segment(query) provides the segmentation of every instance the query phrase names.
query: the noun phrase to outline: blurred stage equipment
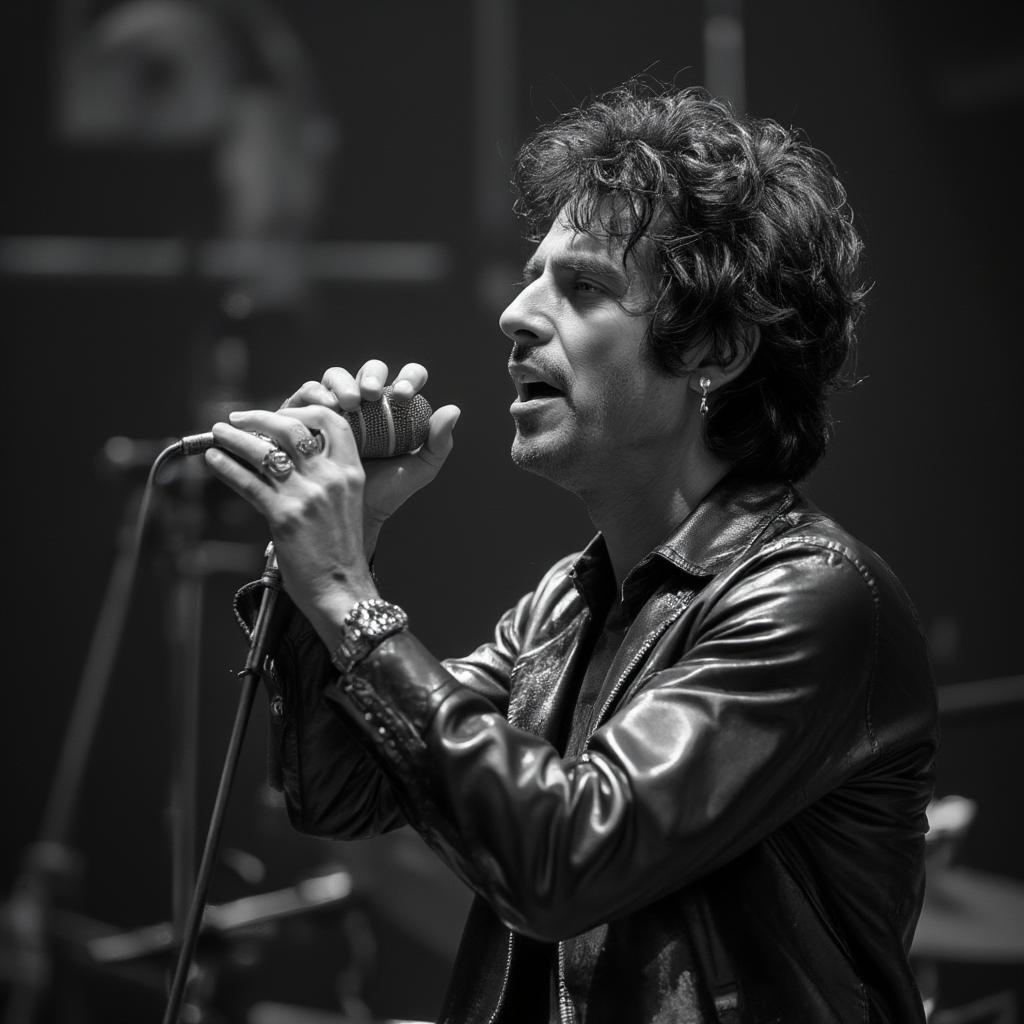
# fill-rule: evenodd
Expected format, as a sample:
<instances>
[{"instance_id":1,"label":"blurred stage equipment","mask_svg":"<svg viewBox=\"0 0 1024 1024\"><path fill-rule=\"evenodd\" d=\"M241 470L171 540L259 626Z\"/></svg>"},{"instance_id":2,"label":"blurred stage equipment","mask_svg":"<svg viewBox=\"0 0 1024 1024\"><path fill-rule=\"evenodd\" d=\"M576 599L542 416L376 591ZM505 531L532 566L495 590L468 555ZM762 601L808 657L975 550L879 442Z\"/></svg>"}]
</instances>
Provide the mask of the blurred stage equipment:
<instances>
[{"instance_id":1,"label":"blurred stage equipment","mask_svg":"<svg viewBox=\"0 0 1024 1024\"><path fill-rule=\"evenodd\" d=\"M480 249L477 264L477 298L483 311L494 317L511 301L519 271L512 259L519 249L519 237L509 211L508 158L515 150L518 142L517 81L518 18L515 0L474 0L472 40L475 168L474 195L475 215Z\"/></svg>"},{"instance_id":2,"label":"blurred stage equipment","mask_svg":"<svg viewBox=\"0 0 1024 1024\"><path fill-rule=\"evenodd\" d=\"M1024 963L1024 882L962 867L948 867L931 872L926 892L926 899L913 944L914 954L920 958L968 963Z\"/></svg>"},{"instance_id":3,"label":"blurred stage equipment","mask_svg":"<svg viewBox=\"0 0 1024 1024\"><path fill-rule=\"evenodd\" d=\"M308 282L318 280L435 283L448 277L452 265L448 247L437 242L309 241L308 233L322 209L330 160L339 144L337 125L321 104L302 47L280 12L282 5L260 0L131 0L111 6L94 0L59 0L56 13L56 125L65 143L116 144L140 147L209 146L220 192L223 234L214 240L32 236L0 239L0 272L10 275L140 279L177 279L192 275L229 284L227 303L234 315L252 312L251 303L285 304L298 298Z\"/></svg>"},{"instance_id":4,"label":"blurred stage equipment","mask_svg":"<svg viewBox=\"0 0 1024 1024\"><path fill-rule=\"evenodd\" d=\"M704 54L704 84L713 96L729 102L737 113L742 113L746 110L745 35L743 16L743 0L704 0L703 48Z\"/></svg>"},{"instance_id":5,"label":"blurred stage equipment","mask_svg":"<svg viewBox=\"0 0 1024 1024\"><path fill-rule=\"evenodd\" d=\"M954 865L954 861L978 810L977 803L962 796L948 796L932 802L928 809L929 831L926 840L928 874L925 901L912 946L913 956L926 960L990 963L1024 963L1024 882Z\"/></svg>"},{"instance_id":6,"label":"blurred stage equipment","mask_svg":"<svg viewBox=\"0 0 1024 1024\"><path fill-rule=\"evenodd\" d=\"M206 906L200 926L200 935L226 935L232 932L255 928L312 912L338 909L348 902L352 894L352 880L348 872L340 870L326 875L310 878L287 888L238 899L224 904ZM176 951L180 946L180 939L170 921L126 932L97 935L84 941L84 948L90 959L97 965L128 962Z\"/></svg>"},{"instance_id":7,"label":"blurred stage equipment","mask_svg":"<svg viewBox=\"0 0 1024 1024\"><path fill-rule=\"evenodd\" d=\"M911 958L925 1004L929 1024L1017 1024L1016 997L1012 991L997 993L963 1007L941 1008L941 963L1001 965L1024 964L1024 881L953 865L979 807L969 798L953 795L932 801L928 808L929 831L926 840L927 877L924 902L911 947ZM1022 679L962 684L940 688L940 708L944 702L941 696L947 690L958 711L972 710L967 694L977 685L979 706L991 706L996 691L991 683L1008 684L1004 692L1006 704L1019 701Z\"/></svg>"},{"instance_id":8,"label":"blurred stage equipment","mask_svg":"<svg viewBox=\"0 0 1024 1024\"><path fill-rule=\"evenodd\" d=\"M945 685L938 689L938 701L940 714L946 717L984 712L1024 703L1024 675Z\"/></svg>"},{"instance_id":9,"label":"blurred stage equipment","mask_svg":"<svg viewBox=\"0 0 1024 1024\"><path fill-rule=\"evenodd\" d=\"M210 146L220 192L225 240L235 286L264 304L295 301L304 285L303 244L322 207L329 159L337 141L337 130L320 103L302 47L275 4L262 0L133 0L110 7L90 19L87 0L64 0L59 9L57 124L67 142L115 142L146 146Z\"/></svg>"},{"instance_id":10,"label":"blurred stage equipment","mask_svg":"<svg viewBox=\"0 0 1024 1024\"><path fill-rule=\"evenodd\" d=\"M250 355L241 326L257 310L291 308L304 299L310 263L306 239L322 207L328 162L336 141L335 126L320 104L301 45L276 6L264 0L133 0L113 5L64 0L58 6L57 127L64 141L155 147L208 146L221 200L221 238L201 251L208 275L228 283L223 305L231 329L214 340L195 406L197 418L206 424L251 399L247 392ZM205 902L194 899L193 886L205 894L218 838L212 827L198 879L195 865L200 635L204 581L215 572L251 573L258 547L209 539L206 477L195 460L175 477L175 488L162 496L162 518L147 540L162 547L173 568L168 620L174 736L171 773L172 919L169 926L175 947L197 940ZM49 982L55 884L72 873L75 810L128 613L132 581L143 551L144 531L126 524L73 708L38 837L26 853L5 918L14 939L4 970L11 984L7 1024L31 1024ZM0 270L53 272L46 257L66 258L56 272L93 272L73 262L74 248L31 239L7 241L0 251ZM243 676L242 695L229 749L236 757L262 666L264 630L257 630ZM161 242L157 268L189 272L188 263L176 264L174 245ZM189 957L176 980L174 1021L185 998ZM219 828L232 769L225 765L214 821ZM117 240L85 240L81 244L118 255ZM223 909L207 919L207 928L229 930ZM145 520L146 502L132 502L125 518ZM269 622L276 587L269 585L262 621ZM95 955L96 966L113 963L113 958ZM268 565L265 581L273 582L275 569ZM298 904L298 913L321 905ZM197 986L195 999L211 996ZM362 254L348 251L350 264Z\"/></svg>"},{"instance_id":11,"label":"blurred stage equipment","mask_svg":"<svg viewBox=\"0 0 1024 1024\"><path fill-rule=\"evenodd\" d=\"M205 998L193 998L193 1011L198 1012L216 993L220 975L228 965L241 965L251 970L257 966L266 948L294 922L359 922L352 877L346 870L340 869L306 879L295 885L206 907L203 915L190 986ZM180 951L181 938L171 921L121 932L107 924L79 914L60 910L53 913L52 928L54 936L74 953L77 966L83 973L114 977L161 997L166 990L168 962ZM366 1019L367 1009L356 997L348 999L348 1012ZM228 1020L248 1019L248 1006L231 1005Z\"/></svg>"},{"instance_id":12,"label":"blurred stage equipment","mask_svg":"<svg viewBox=\"0 0 1024 1024\"><path fill-rule=\"evenodd\" d=\"M336 125L319 100L308 61L279 4L263 0L58 0L55 124L63 142L154 149L172 147L208 148L220 198L221 230L213 240L32 237L0 239L0 274L109 280L206 279L222 283L225 329L210 341L192 404L197 422L206 425L242 405L254 404L249 391L251 352L245 336L246 323L263 310L288 310L303 302L310 281L436 284L452 272L448 246L437 242L308 241L322 208L329 162L338 142ZM67 927L70 915L57 909L56 888L75 873L75 811L129 610L131 583L143 551L141 531L130 528L140 505L138 491L126 508L116 556L79 684L36 841L28 848L3 917L6 932L0 974L10 985L7 1024L30 1024L51 981L51 949L55 937L73 949L84 932ZM188 915L195 870L199 648L204 584L215 572L252 575L259 547L208 537L207 479L197 459L173 471L145 552L159 551L173 565L168 617L174 739L170 804L172 836L172 932L180 946ZM118 437L104 446L103 471L138 477L165 443ZM93 959L92 967L110 968L111 960ZM196 999L211 998L207 986Z\"/></svg>"}]
</instances>

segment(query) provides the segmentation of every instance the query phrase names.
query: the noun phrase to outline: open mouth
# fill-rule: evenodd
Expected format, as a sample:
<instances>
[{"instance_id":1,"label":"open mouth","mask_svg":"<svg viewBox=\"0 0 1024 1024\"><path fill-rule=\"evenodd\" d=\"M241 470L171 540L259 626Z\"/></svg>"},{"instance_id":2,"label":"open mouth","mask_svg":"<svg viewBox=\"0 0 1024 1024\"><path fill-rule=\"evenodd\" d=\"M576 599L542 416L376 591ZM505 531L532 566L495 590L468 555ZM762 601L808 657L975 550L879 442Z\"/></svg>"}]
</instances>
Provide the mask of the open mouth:
<instances>
[{"instance_id":1,"label":"open mouth","mask_svg":"<svg viewBox=\"0 0 1024 1024\"><path fill-rule=\"evenodd\" d=\"M521 382L517 384L518 396L522 402L542 398L560 397L564 394L559 389L547 383L540 381L534 381L530 382Z\"/></svg>"}]
</instances>

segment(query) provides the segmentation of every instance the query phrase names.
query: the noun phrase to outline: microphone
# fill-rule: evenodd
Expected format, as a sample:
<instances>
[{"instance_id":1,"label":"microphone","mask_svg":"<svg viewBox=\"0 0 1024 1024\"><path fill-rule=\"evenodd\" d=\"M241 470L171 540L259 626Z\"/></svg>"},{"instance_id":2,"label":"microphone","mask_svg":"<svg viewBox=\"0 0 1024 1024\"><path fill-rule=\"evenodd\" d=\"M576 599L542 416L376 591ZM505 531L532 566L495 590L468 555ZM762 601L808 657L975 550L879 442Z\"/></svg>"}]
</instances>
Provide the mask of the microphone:
<instances>
[{"instance_id":1,"label":"microphone","mask_svg":"<svg viewBox=\"0 0 1024 1024\"><path fill-rule=\"evenodd\" d=\"M426 441L432 409L426 399L418 393L407 399L394 397L392 385L384 387L382 398L376 401L362 401L357 411L342 413L352 429L360 456L364 459L388 458L406 454L418 448ZM197 454L217 445L212 431L181 437L177 443L180 455Z\"/></svg>"}]
</instances>

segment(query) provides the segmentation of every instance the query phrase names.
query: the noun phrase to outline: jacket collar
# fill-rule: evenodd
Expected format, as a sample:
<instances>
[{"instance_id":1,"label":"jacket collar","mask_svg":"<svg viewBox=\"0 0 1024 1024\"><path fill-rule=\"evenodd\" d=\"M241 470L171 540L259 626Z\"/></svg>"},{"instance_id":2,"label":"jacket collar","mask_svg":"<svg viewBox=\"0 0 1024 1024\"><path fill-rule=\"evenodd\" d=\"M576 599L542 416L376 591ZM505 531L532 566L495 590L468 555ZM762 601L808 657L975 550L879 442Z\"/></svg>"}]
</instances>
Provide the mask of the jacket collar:
<instances>
[{"instance_id":1,"label":"jacket collar","mask_svg":"<svg viewBox=\"0 0 1024 1024\"><path fill-rule=\"evenodd\" d=\"M656 556L693 575L713 576L737 559L760 535L768 525L792 507L796 500L796 492L789 483L751 481L735 474L729 474L717 484L671 536L654 550L641 564Z\"/></svg>"},{"instance_id":2,"label":"jacket collar","mask_svg":"<svg viewBox=\"0 0 1024 1024\"><path fill-rule=\"evenodd\" d=\"M627 603L632 593L650 591L653 578L663 578L665 563L692 576L710 578L737 559L757 538L769 524L793 506L797 499L797 492L787 483L752 481L734 473L725 476L667 539L637 564L624 581L623 593ZM611 570L603 535L598 534L577 558L570 573L578 589L593 607L595 599L608 600Z\"/></svg>"}]
</instances>

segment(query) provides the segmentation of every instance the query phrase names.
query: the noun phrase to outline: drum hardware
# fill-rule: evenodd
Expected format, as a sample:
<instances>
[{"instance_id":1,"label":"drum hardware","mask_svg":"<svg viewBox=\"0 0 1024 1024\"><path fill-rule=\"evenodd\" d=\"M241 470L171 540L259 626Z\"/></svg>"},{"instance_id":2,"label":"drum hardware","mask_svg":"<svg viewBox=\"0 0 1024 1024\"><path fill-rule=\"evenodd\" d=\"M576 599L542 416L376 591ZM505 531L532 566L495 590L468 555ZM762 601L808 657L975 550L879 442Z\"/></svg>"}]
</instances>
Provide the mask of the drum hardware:
<instances>
[{"instance_id":1,"label":"drum hardware","mask_svg":"<svg viewBox=\"0 0 1024 1024\"><path fill-rule=\"evenodd\" d=\"M964 1006L944 1009L939 1003L941 965L945 963L1000 965L1024 963L1024 881L952 864L977 813L977 804L968 798L953 795L932 802L927 810L930 829L926 837L926 884L923 904L910 952L929 1024L1017 1024L1016 997L1013 992L994 993ZM968 703L959 698L958 710L970 710Z\"/></svg>"}]
</instances>

